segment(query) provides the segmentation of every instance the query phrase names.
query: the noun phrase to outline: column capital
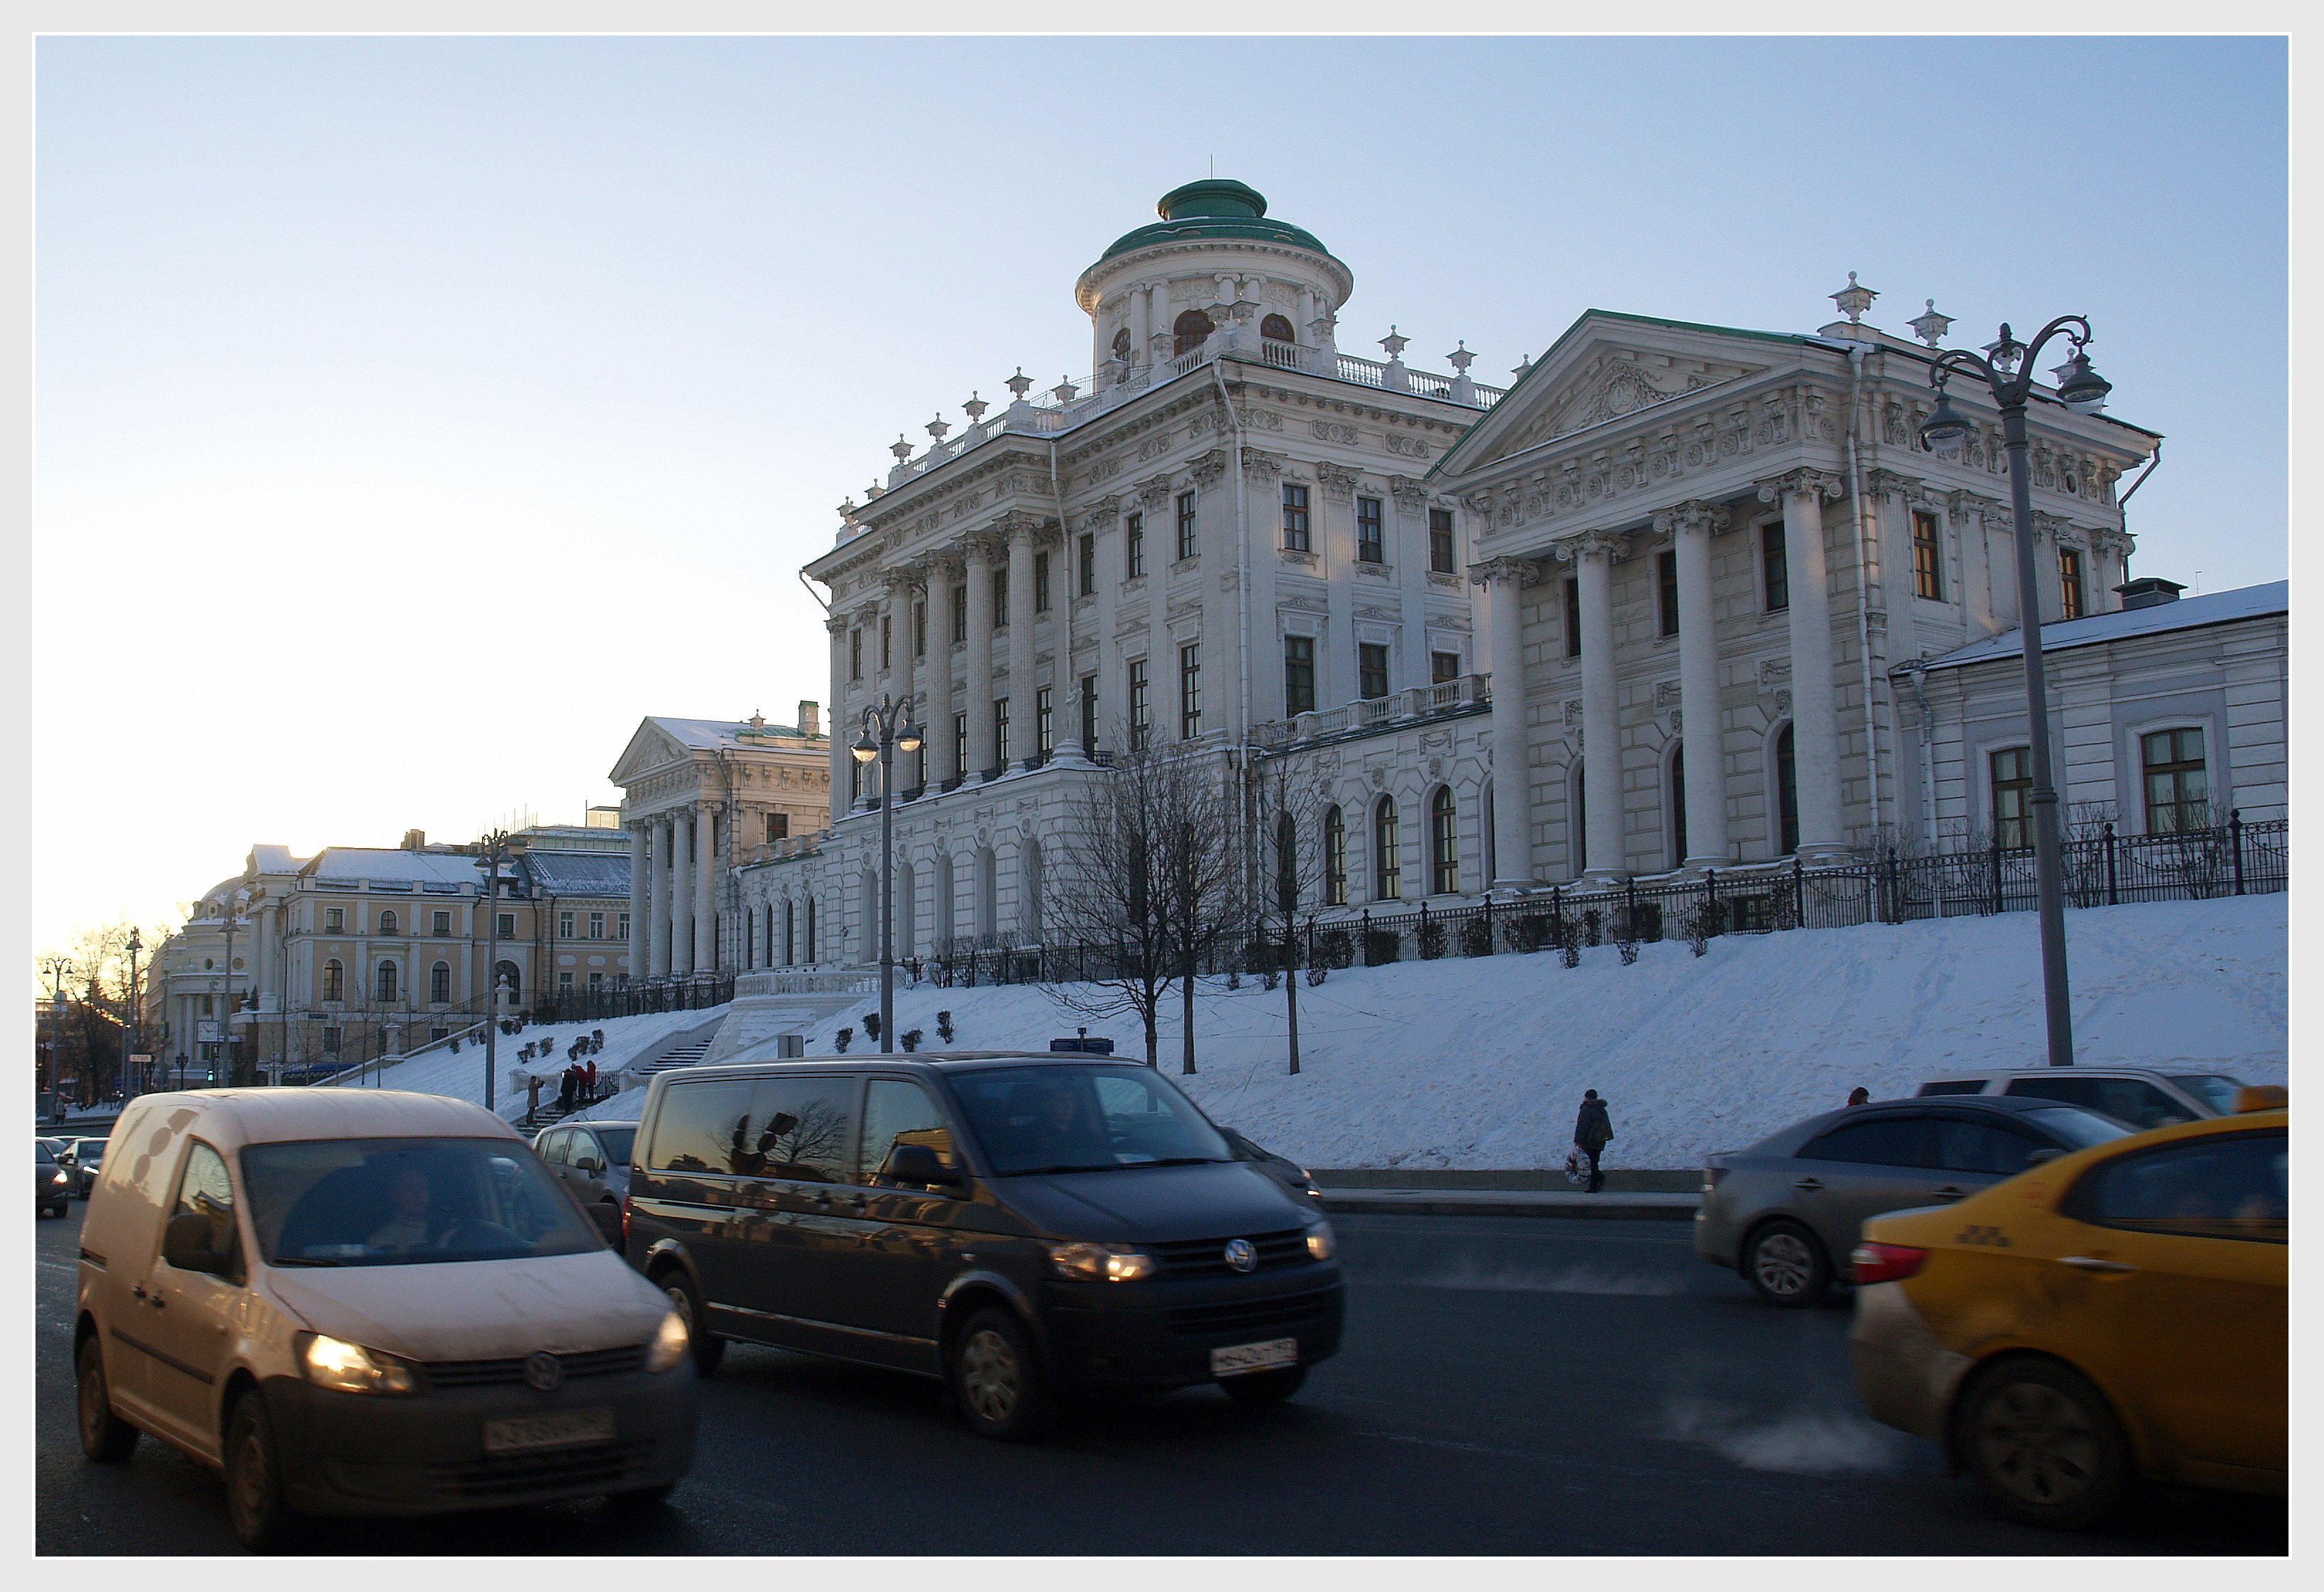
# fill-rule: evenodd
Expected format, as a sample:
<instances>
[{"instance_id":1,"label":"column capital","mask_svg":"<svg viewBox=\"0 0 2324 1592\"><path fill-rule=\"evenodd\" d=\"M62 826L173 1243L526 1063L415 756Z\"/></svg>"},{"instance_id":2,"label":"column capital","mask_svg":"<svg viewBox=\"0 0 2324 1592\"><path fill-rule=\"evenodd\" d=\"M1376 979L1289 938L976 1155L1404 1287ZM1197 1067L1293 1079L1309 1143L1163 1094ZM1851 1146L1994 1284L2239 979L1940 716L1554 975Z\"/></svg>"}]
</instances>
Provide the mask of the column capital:
<instances>
[{"instance_id":1,"label":"column capital","mask_svg":"<svg viewBox=\"0 0 2324 1592\"><path fill-rule=\"evenodd\" d=\"M1121 512L1122 500L1119 494L1108 494L1096 500L1085 508L1081 518L1081 529L1085 532L1101 529Z\"/></svg>"},{"instance_id":2,"label":"column capital","mask_svg":"<svg viewBox=\"0 0 2324 1592\"><path fill-rule=\"evenodd\" d=\"M1358 472L1328 461L1319 461L1315 466L1319 483L1325 496L1331 501L1343 502L1351 501L1360 478Z\"/></svg>"},{"instance_id":3,"label":"column capital","mask_svg":"<svg viewBox=\"0 0 2324 1592\"><path fill-rule=\"evenodd\" d=\"M1227 465L1226 455L1222 449L1213 448L1191 462L1189 469L1196 486L1206 489L1215 484L1223 478Z\"/></svg>"},{"instance_id":4,"label":"column capital","mask_svg":"<svg viewBox=\"0 0 2324 1592\"><path fill-rule=\"evenodd\" d=\"M846 631L853 622L850 613L833 612L827 615L825 625L825 630L835 637Z\"/></svg>"},{"instance_id":5,"label":"column capital","mask_svg":"<svg viewBox=\"0 0 2324 1592\"><path fill-rule=\"evenodd\" d=\"M1542 576L1538 565L1531 558L1502 557L1474 563L1468 566L1468 574L1472 583L1481 586L1496 582L1512 584L1521 587L1539 584Z\"/></svg>"},{"instance_id":6,"label":"column capital","mask_svg":"<svg viewBox=\"0 0 2324 1592\"><path fill-rule=\"evenodd\" d=\"M1964 489L1947 493L1943 500L1948 514L1957 520L1971 515L1976 515L1987 520L2000 518L2007 513L2007 507L1997 499Z\"/></svg>"},{"instance_id":7,"label":"column capital","mask_svg":"<svg viewBox=\"0 0 2324 1592\"><path fill-rule=\"evenodd\" d=\"M1655 515L1654 525L1657 534L1674 536L1683 533L1715 535L1730 528L1731 516L1725 507L1704 500L1690 500Z\"/></svg>"},{"instance_id":8,"label":"column capital","mask_svg":"<svg viewBox=\"0 0 2324 1592\"><path fill-rule=\"evenodd\" d=\"M922 588L925 578L924 571L917 562L888 569L883 575L884 584L890 595L908 601Z\"/></svg>"},{"instance_id":9,"label":"column capital","mask_svg":"<svg viewBox=\"0 0 2324 1592\"><path fill-rule=\"evenodd\" d=\"M1877 495L1894 495L1909 500L1925 494L1926 483L1924 478L1908 475L1883 468L1876 468L1867 473L1866 480L1869 491Z\"/></svg>"},{"instance_id":10,"label":"column capital","mask_svg":"<svg viewBox=\"0 0 2324 1592\"><path fill-rule=\"evenodd\" d=\"M1247 447L1242 450L1242 469L1246 476L1263 480L1270 480L1280 476L1287 461L1286 455Z\"/></svg>"},{"instance_id":11,"label":"column capital","mask_svg":"<svg viewBox=\"0 0 2324 1592\"><path fill-rule=\"evenodd\" d=\"M1421 480L1393 474L1388 479L1391 492L1400 508L1409 511L1416 511L1425 506L1428 490Z\"/></svg>"},{"instance_id":12,"label":"column capital","mask_svg":"<svg viewBox=\"0 0 2324 1592\"><path fill-rule=\"evenodd\" d=\"M990 562L1006 551L1006 538L998 529L987 529L964 534L959 539L960 554L966 563Z\"/></svg>"},{"instance_id":13,"label":"column capital","mask_svg":"<svg viewBox=\"0 0 2324 1592\"><path fill-rule=\"evenodd\" d=\"M2056 544L2067 533L2080 533L2081 529L2066 518L2035 510L2032 516L2034 533L2037 538L2046 538Z\"/></svg>"},{"instance_id":14,"label":"column capital","mask_svg":"<svg viewBox=\"0 0 2324 1592\"><path fill-rule=\"evenodd\" d=\"M1140 503L1148 512L1158 512L1161 507L1167 502L1173 493L1174 481L1166 472L1148 478L1137 483L1136 490ZM1214 453L1204 457L1209 458L1216 456Z\"/></svg>"},{"instance_id":15,"label":"column capital","mask_svg":"<svg viewBox=\"0 0 2324 1592\"><path fill-rule=\"evenodd\" d=\"M946 548L929 552L917 560L919 575L924 583L932 584L939 580L955 582L961 578L964 568L964 559L959 552Z\"/></svg>"},{"instance_id":16,"label":"column capital","mask_svg":"<svg viewBox=\"0 0 2324 1592\"><path fill-rule=\"evenodd\" d=\"M1839 474L1810 468L1799 468L1756 483L1759 502L1773 503L1786 496L1795 495L1834 500L1842 495L1843 486Z\"/></svg>"},{"instance_id":17,"label":"column capital","mask_svg":"<svg viewBox=\"0 0 2324 1592\"><path fill-rule=\"evenodd\" d=\"M1021 542L1029 542L1033 536L1042 526L1043 520L1035 515L1020 511L1011 511L1000 517L991 527L993 532L1004 538L1011 548Z\"/></svg>"},{"instance_id":18,"label":"column capital","mask_svg":"<svg viewBox=\"0 0 2324 1592\"><path fill-rule=\"evenodd\" d=\"M2135 547L2135 538L2126 531L2111 529L2100 529L2090 533L2090 540L2093 550L2098 554L2126 559L2131 556Z\"/></svg>"},{"instance_id":19,"label":"column capital","mask_svg":"<svg viewBox=\"0 0 2324 1592\"><path fill-rule=\"evenodd\" d=\"M1591 529L1563 538L1553 544L1552 552L1558 561L1578 565L1583 558L1602 557L1612 562L1627 556L1629 550L1628 535Z\"/></svg>"}]
</instances>

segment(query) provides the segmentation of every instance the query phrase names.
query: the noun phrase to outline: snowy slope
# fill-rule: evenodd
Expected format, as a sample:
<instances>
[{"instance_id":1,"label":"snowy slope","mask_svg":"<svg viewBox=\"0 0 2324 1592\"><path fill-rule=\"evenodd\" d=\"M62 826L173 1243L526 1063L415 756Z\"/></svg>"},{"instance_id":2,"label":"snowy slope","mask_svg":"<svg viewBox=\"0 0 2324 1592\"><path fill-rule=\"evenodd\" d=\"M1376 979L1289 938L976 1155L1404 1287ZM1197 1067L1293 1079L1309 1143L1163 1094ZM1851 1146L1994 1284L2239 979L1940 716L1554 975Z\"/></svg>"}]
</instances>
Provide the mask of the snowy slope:
<instances>
[{"instance_id":1,"label":"snowy slope","mask_svg":"<svg viewBox=\"0 0 2324 1592\"><path fill-rule=\"evenodd\" d=\"M669 1035L716 1023L728 1008L719 1008L553 1025L529 1023L519 1035L501 1035L496 1042L499 1070L495 1103L502 1116L522 1115L526 1100L523 1074L539 1070L546 1080L543 1096L554 1096L556 1078L565 1065L563 1051L576 1037L601 1028L604 1035L604 1048L594 1056L601 1076L616 1072ZM441 1048L364 1079L364 1085L447 1095L481 1102L484 1091L484 1051L480 1040L463 1044L457 1054ZM548 1060L528 1063L517 1061L518 1053L527 1044L546 1038L552 1044Z\"/></svg>"},{"instance_id":2,"label":"snowy slope","mask_svg":"<svg viewBox=\"0 0 2324 1592\"><path fill-rule=\"evenodd\" d=\"M1197 1001L1198 1076L1185 1082L1213 1118L1312 1166L1545 1167L1563 1163L1582 1090L1592 1086L1609 1100L1616 1134L1609 1165L1677 1169L1841 1102L1858 1082L1879 1099L1908 1094L1922 1079L1955 1069L2039 1063L2043 1036L2034 916L1719 938L1698 961L1683 943L1646 945L1627 968L1610 946L1587 950L1574 971L1549 952L1351 969L1299 989L1303 1073L1286 1075L1284 991L1205 989ZM2230 1072L2252 1082L2286 1081L2288 897L2078 910L2066 915L2079 1060ZM937 1008L953 1011L958 1048L1038 1047L1085 1023L1125 1054L1143 1054L1134 1017L1093 1021L1060 1008L1038 988L921 989L898 989L898 1029L921 1028L934 1049ZM851 1054L866 1049L861 1010L821 1023L808 1036L808 1054L831 1054L837 1027L854 1026ZM1162 1063L1176 1073L1179 1035L1174 1006L1164 1025Z\"/></svg>"}]
</instances>

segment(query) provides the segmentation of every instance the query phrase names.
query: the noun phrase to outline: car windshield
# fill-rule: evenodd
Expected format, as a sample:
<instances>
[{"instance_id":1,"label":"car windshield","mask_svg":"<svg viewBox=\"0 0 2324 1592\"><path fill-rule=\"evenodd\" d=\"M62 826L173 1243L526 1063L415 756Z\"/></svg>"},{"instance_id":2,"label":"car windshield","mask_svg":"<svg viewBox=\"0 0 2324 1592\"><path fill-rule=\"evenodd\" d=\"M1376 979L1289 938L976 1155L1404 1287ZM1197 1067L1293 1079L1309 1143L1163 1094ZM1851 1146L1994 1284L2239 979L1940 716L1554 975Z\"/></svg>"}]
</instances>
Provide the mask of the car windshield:
<instances>
[{"instance_id":1,"label":"car windshield","mask_svg":"<svg viewBox=\"0 0 2324 1592\"><path fill-rule=\"evenodd\" d=\"M84 1141L76 1146L74 1152L77 1162L81 1165L94 1167L101 1164L107 1141L99 1140Z\"/></svg>"},{"instance_id":2,"label":"car windshield","mask_svg":"<svg viewBox=\"0 0 2324 1592\"><path fill-rule=\"evenodd\" d=\"M54 1165L54 1157L47 1146L36 1143L36 1165Z\"/></svg>"},{"instance_id":3,"label":"car windshield","mask_svg":"<svg viewBox=\"0 0 2324 1592\"><path fill-rule=\"evenodd\" d=\"M2244 1086L2237 1079L2218 1074L2198 1074L2194 1075L2171 1075L2171 1081L2222 1116L2235 1114L2236 1096Z\"/></svg>"},{"instance_id":4,"label":"car windshield","mask_svg":"<svg viewBox=\"0 0 2324 1592\"><path fill-rule=\"evenodd\" d=\"M631 1126L617 1128L594 1127L590 1130L603 1146L612 1165L624 1168L631 1163L636 1129Z\"/></svg>"},{"instance_id":5,"label":"car windshield","mask_svg":"<svg viewBox=\"0 0 2324 1592\"><path fill-rule=\"evenodd\" d=\"M2027 1121L2079 1148L2104 1143L2126 1136L2132 1129L2113 1119L2077 1107L2057 1105L2024 1112Z\"/></svg>"},{"instance_id":6,"label":"car windshield","mask_svg":"<svg viewBox=\"0 0 2324 1592\"><path fill-rule=\"evenodd\" d=\"M263 1144L246 1147L240 1157L259 1249L271 1264L284 1265L372 1265L447 1263L577 1254L604 1247L603 1240L539 1160L513 1141L498 1138L369 1138Z\"/></svg>"},{"instance_id":7,"label":"car windshield","mask_svg":"<svg viewBox=\"0 0 2324 1592\"><path fill-rule=\"evenodd\" d=\"M1232 1153L1221 1135L1176 1089L1141 1065L1046 1063L958 1072L948 1080L987 1161L998 1175L1229 1161Z\"/></svg>"}]
</instances>

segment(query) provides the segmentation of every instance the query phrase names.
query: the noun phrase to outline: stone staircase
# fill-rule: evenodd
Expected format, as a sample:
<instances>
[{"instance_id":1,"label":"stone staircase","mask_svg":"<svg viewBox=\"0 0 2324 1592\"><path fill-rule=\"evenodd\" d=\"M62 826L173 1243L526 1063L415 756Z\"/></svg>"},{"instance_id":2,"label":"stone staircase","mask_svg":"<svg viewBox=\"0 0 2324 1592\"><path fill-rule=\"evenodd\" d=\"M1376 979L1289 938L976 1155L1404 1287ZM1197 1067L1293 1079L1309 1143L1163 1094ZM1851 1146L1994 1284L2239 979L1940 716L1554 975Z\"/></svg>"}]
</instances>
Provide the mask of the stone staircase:
<instances>
[{"instance_id":1,"label":"stone staircase","mask_svg":"<svg viewBox=\"0 0 2324 1592\"><path fill-rule=\"evenodd\" d=\"M715 1040L715 1035L673 1048L655 1059L629 1068L622 1075L624 1087L634 1088L645 1083L654 1075L676 1068L696 1064L703 1060Z\"/></svg>"}]
</instances>

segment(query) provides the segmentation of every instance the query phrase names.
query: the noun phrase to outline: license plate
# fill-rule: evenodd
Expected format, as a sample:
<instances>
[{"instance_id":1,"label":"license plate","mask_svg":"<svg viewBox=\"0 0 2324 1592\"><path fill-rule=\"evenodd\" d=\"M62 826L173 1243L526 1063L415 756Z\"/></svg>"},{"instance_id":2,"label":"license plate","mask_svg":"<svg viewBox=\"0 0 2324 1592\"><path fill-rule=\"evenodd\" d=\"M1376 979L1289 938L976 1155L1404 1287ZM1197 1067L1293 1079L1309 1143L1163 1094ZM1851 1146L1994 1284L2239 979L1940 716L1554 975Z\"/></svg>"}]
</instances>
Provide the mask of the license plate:
<instances>
[{"instance_id":1,"label":"license plate","mask_svg":"<svg viewBox=\"0 0 2324 1592\"><path fill-rule=\"evenodd\" d=\"M1297 1348L1296 1339L1281 1339L1256 1343L1212 1349L1211 1370L1213 1376L1226 1376L1283 1367L1296 1364Z\"/></svg>"},{"instance_id":2,"label":"license plate","mask_svg":"<svg viewBox=\"0 0 2324 1592\"><path fill-rule=\"evenodd\" d=\"M509 1418L486 1422L484 1431L484 1448L488 1453L511 1453L609 1441L615 1436L614 1412L608 1407L537 1416Z\"/></svg>"}]
</instances>

